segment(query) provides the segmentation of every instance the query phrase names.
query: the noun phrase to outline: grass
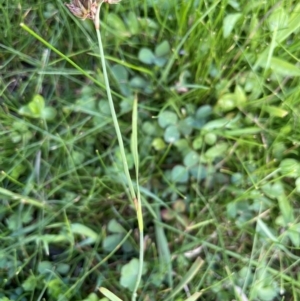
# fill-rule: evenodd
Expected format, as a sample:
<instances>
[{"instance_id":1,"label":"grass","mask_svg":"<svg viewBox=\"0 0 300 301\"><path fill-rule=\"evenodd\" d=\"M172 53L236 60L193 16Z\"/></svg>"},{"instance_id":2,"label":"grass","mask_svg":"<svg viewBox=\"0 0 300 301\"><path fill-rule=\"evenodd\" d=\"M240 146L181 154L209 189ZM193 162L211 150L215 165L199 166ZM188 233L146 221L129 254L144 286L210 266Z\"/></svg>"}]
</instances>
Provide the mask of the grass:
<instances>
[{"instance_id":1,"label":"grass","mask_svg":"<svg viewBox=\"0 0 300 301\"><path fill-rule=\"evenodd\" d=\"M131 176L136 179L136 155L132 150L131 140L134 99L138 100L137 117L139 184L133 181L134 189L140 188L144 226L144 269L137 300L299 300L299 193L300 189L299 130L299 49L300 5L291 0L256 2L214 0L170 1L136 1L130 0L114 6L104 5L101 10L101 33L114 103L125 147L125 154ZM104 287L123 300L130 300L135 283L139 254L139 234L135 208L131 202L105 88L104 78L100 64L97 37L91 21L81 21L72 16L60 1L32 1L13 3L2 0L0 4L1 16L0 89L0 300L103 300ZM21 21L37 35L30 34L20 26ZM45 46L38 37L50 43Z\"/></svg>"}]
</instances>

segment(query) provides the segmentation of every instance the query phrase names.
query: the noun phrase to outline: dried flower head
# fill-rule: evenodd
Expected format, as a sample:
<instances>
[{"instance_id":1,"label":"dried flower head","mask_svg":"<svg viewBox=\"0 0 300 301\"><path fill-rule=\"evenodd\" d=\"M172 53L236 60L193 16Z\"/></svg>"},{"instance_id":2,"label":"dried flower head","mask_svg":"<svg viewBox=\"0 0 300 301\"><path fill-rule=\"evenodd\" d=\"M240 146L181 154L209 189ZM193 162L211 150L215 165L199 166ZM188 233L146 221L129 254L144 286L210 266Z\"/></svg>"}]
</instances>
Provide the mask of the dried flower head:
<instances>
[{"instance_id":1,"label":"dried flower head","mask_svg":"<svg viewBox=\"0 0 300 301\"><path fill-rule=\"evenodd\" d=\"M91 0L74 0L69 4L65 4L68 8L72 14L81 19L84 20L88 18L94 20L95 18L96 13L99 1Z\"/></svg>"}]
</instances>

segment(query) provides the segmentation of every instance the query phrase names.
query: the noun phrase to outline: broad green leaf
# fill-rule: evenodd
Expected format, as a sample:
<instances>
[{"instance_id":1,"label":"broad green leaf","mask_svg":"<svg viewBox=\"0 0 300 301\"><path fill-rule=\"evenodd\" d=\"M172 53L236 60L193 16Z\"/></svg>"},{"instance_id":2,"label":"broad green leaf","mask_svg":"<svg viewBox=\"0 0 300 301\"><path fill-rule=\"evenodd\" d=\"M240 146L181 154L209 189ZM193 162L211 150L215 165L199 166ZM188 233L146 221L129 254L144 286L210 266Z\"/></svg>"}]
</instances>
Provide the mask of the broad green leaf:
<instances>
[{"instance_id":1,"label":"broad green leaf","mask_svg":"<svg viewBox=\"0 0 300 301\"><path fill-rule=\"evenodd\" d=\"M166 144L163 139L159 138L155 138L152 142L152 144L151 144L155 150L159 151L165 149L166 145Z\"/></svg>"},{"instance_id":2,"label":"broad green leaf","mask_svg":"<svg viewBox=\"0 0 300 301\"><path fill-rule=\"evenodd\" d=\"M197 137L197 138L193 140L193 145L192 143L193 149L198 150L202 148L203 142L203 138L204 137L201 136Z\"/></svg>"},{"instance_id":3,"label":"broad green leaf","mask_svg":"<svg viewBox=\"0 0 300 301\"><path fill-rule=\"evenodd\" d=\"M102 246L105 251L110 252L114 250L120 243L122 240L124 236L123 234L112 234L105 237L102 242Z\"/></svg>"},{"instance_id":4,"label":"broad green leaf","mask_svg":"<svg viewBox=\"0 0 300 301\"><path fill-rule=\"evenodd\" d=\"M206 120L212 113L213 110L211 106L209 105L204 105L200 107L199 107L196 112L196 118L198 119L202 119Z\"/></svg>"},{"instance_id":5,"label":"broad green leaf","mask_svg":"<svg viewBox=\"0 0 300 301\"><path fill-rule=\"evenodd\" d=\"M123 66L118 64L115 64L111 69L112 72L115 77L119 83L123 82L128 80L128 73L127 69Z\"/></svg>"},{"instance_id":6,"label":"broad green leaf","mask_svg":"<svg viewBox=\"0 0 300 301\"><path fill-rule=\"evenodd\" d=\"M26 291L34 291L37 286L39 282L38 276L37 278L35 275L30 275L22 284L23 289Z\"/></svg>"},{"instance_id":7,"label":"broad green leaf","mask_svg":"<svg viewBox=\"0 0 300 301\"><path fill-rule=\"evenodd\" d=\"M151 65L152 64L155 62L155 56L151 50L147 48L141 48L138 55L139 60L144 63L147 64Z\"/></svg>"},{"instance_id":8,"label":"broad green leaf","mask_svg":"<svg viewBox=\"0 0 300 301\"><path fill-rule=\"evenodd\" d=\"M39 96L38 94L34 96L32 100L28 105L29 108L33 115L39 116L44 108L45 107L45 103L44 99L40 94Z\"/></svg>"},{"instance_id":9,"label":"broad green leaf","mask_svg":"<svg viewBox=\"0 0 300 301\"><path fill-rule=\"evenodd\" d=\"M282 175L289 177L296 178L300 176L300 165L298 161L294 159L288 158L287 159L283 159L280 164L280 170Z\"/></svg>"},{"instance_id":10,"label":"broad green leaf","mask_svg":"<svg viewBox=\"0 0 300 301\"><path fill-rule=\"evenodd\" d=\"M116 14L112 13L109 13L107 19L107 23L111 29L115 29L112 31L118 36L124 36L122 37L130 36L130 32L127 29L124 23L120 17Z\"/></svg>"},{"instance_id":11,"label":"broad green leaf","mask_svg":"<svg viewBox=\"0 0 300 301\"><path fill-rule=\"evenodd\" d=\"M45 107L45 103L44 98L40 95L36 94L31 101L26 105L21 107L18 112L22 115L34 118L42 118L42 112Z\"/></svg>"},{"instance_id":12,"label":"broad green leaf","mask_svg":"<svg viewBox=\"0 0 300 301\"><path fill-rule=\"evenodd\" d=\"M163 42L156 46L155 51L155 55L159 57L165 56L169 54L170 50L170 46L168 41L166 40L163 41Z\"/></svg>"},{"instance_id":13,"label":"broad green leaf","mask_svg":"<svg viewBox=\"0 0 300 301\"><path fill-rule=\"evenodd\" d=\"M150 136L152 136L156 135L157 131L157 129L153 122L147 121L145 121L142 125L142 129L144 133Z\"/></svg>"},{"instance_id":14,"label":"broad green leaf","mask_svg":"<svg viewBox=\"0 0 300 301\"><path fill-rule=\"evenodd\" d=\"M132 78L129 83L132 88L139 89L145 89L147 85L147 83L143 78L139 76L136 76Z\"/></svg>"},{"instance_id":15,"label":"broad green leaf","mask_svg":"<svg viewBox=\"0 0 300 301\"><path fill-rule=\"evenodd\" d=\"M236 107L236 95L233 93L225 93L227 94L223 94L218 100L217 103L217 107L218 111L225 112L232 110Z\"/></svg>"},{"instance_id":16,"label":"broad green leaf","mask_svg":"<svg viewBox=\"0 0 300 301\"><path fill-rule=\"evenodd\" d=\"M194 151L190 151L184 158L184 165L187 167L191 167L199 163L199 155L198 153Z\"/></svg>"},{"instance_id":17,"label":"broad green leaf","mask_svg":"<svg viewBox=\"0 0 300 301\"><path fill-rule=\"evenodd\" d=\"M230 35L237 22L242 15L241 13L234 13L226 16L223 21L223 37L226 38Z\"/></svg>"},{"instance_id":18,"label":"broad green leaf","mask_svg":"<svg viewBox=\"0 0 300 301\"><path fill-rule=\"evenodd\" d=\"M137 17L135 13L133 11L129 11L129 12L126 19L127 22L127 26L130 31L132 35L138 34L140 30L139 22Z\"/></svg>"},{"instance_id":19,"label":"broad green leaf","mask_svg":"<svg viewBox=\"0 0 300 301\"><path fill-rule=\"evenodd\" d=\"M188 117L184 119L179 121L178 124L178 128L179 130L182 134L187 136L191 134L193 130L194 124L194 119L192 117Z\"/></svg>"},{"instance_id":20,"label":"broad green leaf","mask_svg":"<svg viewBox=\"0 0 300 301\"><path fill-rule=\"evenodd\" d=\"M53 120L56 116L57 112L55 108L49 107L45 107L42 111L40 117L44 119L49 121Z\"/></svg>"},{"instance_id":21,"label":"broad green leaf","mask_svg":"<svg viewBox=\"0 0 300 301\"><path fill-rule=\"evenodd\" d=\"M217 135L213 133L208 133L204 136L204 140L207 145L214 145L216 143L217 139Z\"/></svg>"},{"instance_id":22,"label":"broad green leaf","mask_svg":"<svg viewBox=\"0 0 300 301\"><path fill-rule=\"evenodd\" d=\"M187 183L189 176L189 174L187 168L181 165L177 165L173 167L171 174L172 181L175 183Z\"/></svg>"},{"instance_id":23,"label":"broad green leaf","mask_svg":"<svg viewBox=\"0 0 300 301\"><path fill-rule=\"evenodd\" d=\"M113 233L119 233L117 234L125 233L126 233L126 232L122 225L115 220L116 219L111 219L108 224L108 230Z\"/></svg>"},{"instance_id":24,"label":"broad green leaf","mask_svg":"<svg viewBox=\"0 0 300 301\"><path fill-rule=\"evenodd\" d=\"M99 101L99 109L101 113L107 116L110 116L111 115L110 110L110 108L109 104L107 100L102 99L102 100Z\"/></svg>"},{"instance_id":25,"label":"broad green leaf","mask_svg":"<svg viewBox=\"0 0 300 301\"><path fill-rule=\"evenodd\" d=\"M59 263L58 265L57 263L56 271L61 274L64 275L65 275L69 272L70 268L70 265L65 263Z\"/></svg>"},{"instance_id":26,"label":"broad green leaf","mask_svg":"<svg viewBox=\"0 0 300 301\"><path fill-rule=\"evenodd\" d=\"M173 112L165 110L166 111L161 112L158 117L158 121L159 125L163 128L165 128L169 125L173 125L177 123L178 119L177 115Z\"/></svg>"},{"instance_id":27,"label":"broad green leaf","mask_svg":"<svg viewBox=\"0 0 300 301\"><path fill-rule=\"evenodd\" d=\"M127 288L131 291L133 291L136 284L137 279L138 275L139 267L139 260L135 258L132 258L130 262L124 265L121 270L121 274L120 283L123 287ZM143 275L146 271L146 267L144 264L144 266Z\"/></svg>"},{"instance_id":28,"label":"broad green leaf","mask_svg":"<svg viewBox=\"0 0 300 301\"><path fill-rule=\"evenodd\" d=\"M48 272L53 270L53 266L51 262L47 261L40 261L38 264L38 268L37 268L39 273L41 274L48 273Z\"/></svg>"},{"instance_id":29,"label":"broad green leaf","mask_svg":"<svg viewBox=\"0 0 300 301\"><path fill-rule=\"evenodd\" d=\"M179 140L180 136L180 132L178 131L178 127L174 125L171 125L167 127L164 133L164 137L165 141L169 143L173 143L178 140Z\"/></svg>"},{"instance_id":30,"label":"broad green leaf","mask_svg":"<svg viewBox=\"0 0 300 301\"><path fill-rule=\"evenodd\" d=\"M155 57L154 62L156 66L161 67L162 67L166 64L167 60L166 58L162 57Z\"/></svg>"}]
</instances>

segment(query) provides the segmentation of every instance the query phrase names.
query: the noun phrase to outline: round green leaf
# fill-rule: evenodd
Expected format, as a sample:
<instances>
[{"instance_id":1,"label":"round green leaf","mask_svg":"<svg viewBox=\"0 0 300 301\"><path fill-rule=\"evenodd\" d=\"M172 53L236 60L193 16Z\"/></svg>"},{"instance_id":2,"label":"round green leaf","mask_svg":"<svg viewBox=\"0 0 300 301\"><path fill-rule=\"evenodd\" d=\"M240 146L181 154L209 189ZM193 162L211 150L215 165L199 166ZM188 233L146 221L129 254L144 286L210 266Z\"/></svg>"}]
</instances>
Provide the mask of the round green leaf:
<instances>
[{"instance_id":1,"label":"round green leaf","mask_svg":"<svg viewBox=\"0 0 300 301\"><path fill-rule=\"evenodd\" d=\"M190 145L189 144L187 140L188 139L181 139L177 140L174 144L180 153L184 156L191 151Z\"/></svg>"},{"instance_id":2,"label":"round green leaf","mask_svg":"<svg viewBox=\"0 0 300 301\"><path fill-rule=\"evenodd\" d=\"M193 142L193 148L196 150L202 149L201 148L203 144L203 138L200 136L196 138Z\"/></svg>"},{"instance_id":3,"label":"round green leaf","mask_svg":"<svg viewBox=\"0 0 300 301\"><path fill-rule=\"evenodd\" d=\"M156 134L157 130L155 126L152 122L147 121L143 123L142 127L142 131L146 134L150 136L152 136Z\"/></svg>"},{"instance_id":4,"label":"round green leaf","mask_svg":"<svg viewBox=\"0 0 300 301\"><path fill-rule=\"evenodd\" d=\"M40 263L39 261L38 268L38 272L41 274L47 273L48 272L54 269L53 268L53 267L51 262L47 261L41 261Z\"/></svg>"},{"instance_id":5,"label":"round green leaf","mask_svg":"<svg viewBox=\"0 0 300 301\"><path fill-rule=\"evenodd\" d=\"M165 141L164 143L163 139L159 138L155 138L152 143L152 147L153 146L155 150L159 151L165 148L166 146Z\"/></svg>"},{"instance_id":6,"label":"round green leaf","mask_svg":"<svg viewBox=\"0 0 300 301\"><path fill-rule=\"evenodd\" d=\"M235 108L236 106L236 98L234 94L232 93L228 93L223 95L218 99L217 106L220 111L225 112L229 111Z\"/></svg>"},{"instance_id":7,"label":"round green leaf","mask_svg":"<svg viewBox=\"0 0 300 301\"><path fill-rule=\"evenodd\" d=\"M119 36L130 36L130 34L121 18L116 14L112 13L109 13L107 18L107 22L110 28L115 29L113 32L114 32Z\"/></svg>"},{"instance_id":8,"label":"round green leaf","mask_svg":"<svg viewBox=\"0 0 300 301\"><path fill-rule=\"evenodd\" d=\"M180 134L178 130L177 126L173 125L171 125L167 127L165 131L164 136L165 141L169 143L173 143L179 139L180 138Z\"/></svg>"},{"instance_id":9,"label":"round green leaf","mask_svg":"<svg viewBox=\"0 0 300 301\"><path fill-rule=\"evenodd\" d=\"M187 183L189 176L187 168L181 165L176 165L172 170L171 174L171 178L173 182L178 183Z\"/></svg>"},{"instance_id":10,"label":"round green leaf","mask_svg":"<svg viewBox=\"0 0 300 301\"><path fill-rule=\"evenodd\" d=\"M151 50L147 48L141 48L139 52L138 57L140 61L146 64L150 64L149 65L154 63L155 61L155 56Z\"/></svg>"},{"instance_id":11,"label":"round green leaf","mask_svg":"<svg viewBox=\"0 0 300 301\"><path fill-rule=\"evenodd\" d=\"M155 51L155 55L159 57L168 55L170 52L170 46L168 41L166 40L164 41L158 45L156 46Z\"/></svg>"},{"instance_id":12,"label":"round green leaf","mask_svg":"<svg viewBox=\"0 0 300 301\"><path fill-rule=\"evenodd\" d=\"M167 59L163 57L155 57L154 62L156 66L161 67L165 65L167 61Z\"/></svg>"},{"instance_id":13,"label":"round green leaf","mask_svg":"<svg viewBox=\"0 0 300 301\"><path fill-rule=\"evenodd\" d=\"M104 114L105 115L110 116L110 108L109 104L107 100L100 100L99 103L99 108L100 112Z\"/></svg>"},{"instance_id":14,"label":"round green leaf","mask_svg":"<svg viewBox=\"0 0 300 301\"><path fill-rule=\"evenodd\" d=\"M56 271L61 274L64 275L65 275L69 272L70 268L70 265L69 265L65 263L59 263L56 268Z\"/></svg>"},{"instance_id":15,"label":"round green leaf","mask_svg":"<svg viewBox=\"0 0 300 301\"><path fill-rule=\"evenodd\" d=\"M119 244L122 240L124 236L123 234L111 234L104 238L104 240L102 242L102 246L105 251L110 252L114 250Z\"/></svg>"},{"instance_id":16,"label":"round green leaf","mask_svg":"<svg viewBox=\"0 0 300 301\"><path fill-rule=\"evenodd\" d=\"M217 140L217 136L213 133L209 133L205 135L204 139L205 143L209 145L213 145L215 144Z\"/></svg>"},{"instance_id":17,"label":"round green leaf","mask_svg":"<svg viewBox=\"0 0 300 301\"><path fill-rule=\"evenodd\" d=\"M110 220L108 226L108 230L113 233L119 233L119 234L127 232L125 230L120 223L118 223L115 219L111 219L113 220Z\"/></svg>"},{"instance_id":18,"label":"round green leaf","mask_svg":"<svg viewBox=\"0 0 300 301\"><path fill-rule=\"evenodd\" d=\"M124 82L128 80L128 72L126 68L124 66L116 64L116 65L113 66L111 70L113 74L119 83L122 82Z\"/></svg>"},{"instance_id":19,"label":"round green leaf","mask_svg":"<svg viewBox=\"0 0 300 301\"><path fill-rule=\"evenodd\" d=\"M202 119L206 120L212 113L212 107L209 105L204 105L200 107L199 107L196 113L196 118L198 119Z\"/></svg>"},{"instance_id":20,"label":"round green leaf","mask_svg":"<svg viewBox=\"0 0 300 301\"><path fill-rule=\"evenodd\" d=\"M228 144L224 142L222 143L220 143L212 147L206 151L205 156L208 159L212 160L218 157L225 157L227 148L228 148Z\"/></svg>"},{"instance_id":21,"label":"round green leaf","mask_svg":"<svg viewBox=\"0 0 300 301\"><path fill-rule=\"evenodd\" d=\"M184 135L188 136L189 135L191 134L193 130L194 120L192 117L188 117L184 119L179 121L178 126L179 131Z\"/></svg>"},{"instance_id":22,"label":"round green leaf","mask_svg":"<svg viewBox=\"0 0 300 301\"><path fill-rule=\"evenodd\" d=\"M41 115L40 117L46 120L52 120L56 117L56 113L57 113L55 108L49 107L47 107L42 110Z\"/></svg>"},{"instance_id":23,"label":"round green leaf","mask_svg":"<svg viewBox=\"0 0 300 301\"><path fill-rule=\"evenodd\" d=\"M289 159L289 158L281 161L280 166L280 170L282 175L294 178L296 178L300 176L300 165L298 161L294 159Z\"/></svg>"},{"instance_id":24,"label":"round green leaf","mask_svg":"<svg viewBox=\"0 0 300 301\"><path fill-rule=\"evenodd\" d=\"M135 286L138 274L139 266L139 260L135 258L133 258L130 262L122 267L121 272L120 284L124 287L130 289L128 290L133 291Z\"/></svg>"},{"instance_id":25,"label":"round green leaf","mask_svg":"<svg viewBox=\"0 0 300 301\"><path fill-rule=\"evenodd\" d=\"M129 83L132 88L137 89L145 89L147 85L146 81L141 77L137 76L135 77L133 77L130 81L130 83Z\"/></svg>"},{"instance_id":26,"label":"round green leaf","mask_svg":"<svg viewBox=\"0 0 300 301\"><path fill-rule=\"evenodd\" d=\"M198 162L199 164L199 157L198 153L194 151L190 151L184 158L184 165L187 167L191 167L197 164Z\"/></svg>"},{"instance_id":27,"label":"round green leaf","mask_svg":"<svg viewBox=\"0 0 300 301\"><path fill-rule=\"evenodd\" d=\"M177 115L173 112L169 111L166 110L166 111L161 112L158 117L158 121L159 125L163 128L165 128L169 125L173 125L177 123L178 119Z\"/></svg>"}]
</instances>

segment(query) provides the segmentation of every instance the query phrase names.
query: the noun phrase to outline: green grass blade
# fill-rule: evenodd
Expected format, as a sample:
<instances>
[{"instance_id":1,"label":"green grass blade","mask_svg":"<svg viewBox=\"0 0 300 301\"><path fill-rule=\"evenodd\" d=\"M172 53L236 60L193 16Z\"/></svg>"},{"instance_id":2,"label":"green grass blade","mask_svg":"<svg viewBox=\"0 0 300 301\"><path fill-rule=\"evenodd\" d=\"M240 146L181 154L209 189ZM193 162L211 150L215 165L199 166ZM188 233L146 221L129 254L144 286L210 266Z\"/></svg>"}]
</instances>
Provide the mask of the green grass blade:
<instances>
[{"instance_id":1,"label":"green grass blade","mask_svg":"<svg viewBox=\"0 0 300 301\"><path fill-rule=\"evenodd\" d=\"M100 286L99 291L110 300L113 301L121 301L123 300L118 297L113 293L107 289L103 287L101 287Z\"/></svg>"},{"instance_id":2,"label":"green grass blade","mask_svg":"<svg viewBox=\"0 0 300 301\"><path fill-rule=\"evenodd\" d=\"M200 258L198 257L189 270L184 276L181 281L174 289L172 293L167 297L166 301L169 300L177 295L194 277L198 272L201 267L204 263L204 261Z\"/></svg>"}]
</instances>

